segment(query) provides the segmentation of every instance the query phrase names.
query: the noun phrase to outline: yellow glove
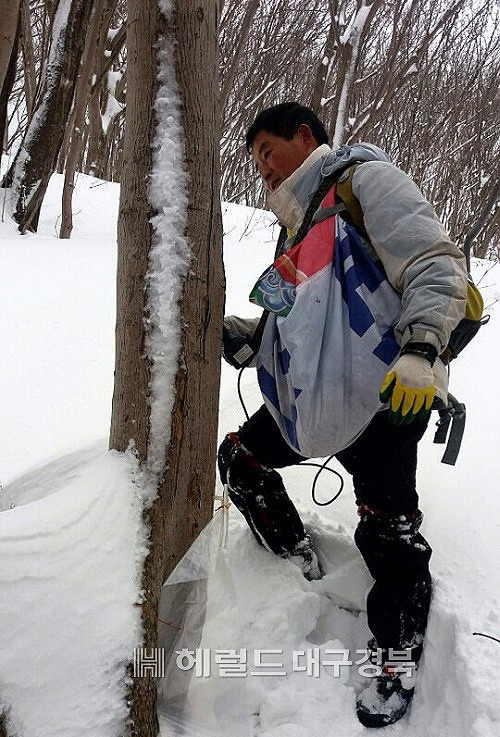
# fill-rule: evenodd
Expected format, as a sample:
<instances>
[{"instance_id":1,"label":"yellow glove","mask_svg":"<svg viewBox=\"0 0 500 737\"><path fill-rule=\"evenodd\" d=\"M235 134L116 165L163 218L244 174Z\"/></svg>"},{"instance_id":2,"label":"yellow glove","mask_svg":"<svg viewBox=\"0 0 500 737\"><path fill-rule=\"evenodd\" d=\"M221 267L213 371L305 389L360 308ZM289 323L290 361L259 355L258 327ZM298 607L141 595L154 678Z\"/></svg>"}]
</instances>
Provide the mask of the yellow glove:
<instances>
[{"instance_id":1,"label":"yellow glove","mask_svg":"<svg viewBox=\"0 0 500 737\"><path fill-rule=\"evenodd\" d=\"M407 352L398 359L391 370L386 374L380 390L380 399L383 403L390 402L389 411L389 420L395 424L408 424L416 418L423 418L430 412L436 391L432 366L428 359L422 356Z\"/></svg>"}]
</instances>

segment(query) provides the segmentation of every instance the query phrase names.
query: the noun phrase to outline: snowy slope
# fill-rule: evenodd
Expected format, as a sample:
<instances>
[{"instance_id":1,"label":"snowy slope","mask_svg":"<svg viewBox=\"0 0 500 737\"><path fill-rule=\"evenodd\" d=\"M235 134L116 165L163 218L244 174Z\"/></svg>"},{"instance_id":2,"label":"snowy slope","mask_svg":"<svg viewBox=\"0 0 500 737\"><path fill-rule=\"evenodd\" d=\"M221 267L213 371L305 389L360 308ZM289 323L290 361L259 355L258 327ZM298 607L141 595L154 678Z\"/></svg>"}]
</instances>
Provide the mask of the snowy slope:
<instances>
[{"instance_id":1,"label":"snowy slope","mask_svg":"<svg viewBox=\"0 0 500 737\"><path fill-rule=\"evenodd\" d=\"M139 506L125 460L117 454L102 455L90 463L81 458L78 469L69 478L62 459L30 479L45 496L0 513L0 555L2 562L0 577L0 649L1 655L0 688L2 700L10 706L13 724L19 731L12 734L93 737L118 734L126 716L123 706L125 691L124 670L139 633L138 609L134 607L140 586L136 563L143 546L138 538Z\"/></svg>"},{"instance_id":2,"label":"snowy slope","mask_svg":"<svg viewBox=\"0 0 500 737\"><path fill-rule=\"evenodd\" d=\"M11 223L0 223L0 334L2 350L0 454L0 700L11 705L12 732L29 737L115 737L123 725L124 668L138 639L138 563L144 551L131 460L106 452L113 374L115 233L118 187L79 176L75 199L75 232L70 242L55 239L62 179L54 176L42 215L39 234L19 237ZM284 471L285 482L315 539L327 574L323 581L307 583L294 566L259 550L236 510L231 509L227 550L220 553L208 579L209 605L201 641L189 641L190 629L185 630L185 647L248 649L248 675L243 678L222 678L192 679L192 733L223 734L271 737L348 737L365 733L353 714L354 695L361 682L355 667L342 668L338 678L327 665L314 677L293 669L293 652L319 648L320 659L328 659L327 650L363 649L367 636L364 599L370 578L352 542L356 513L349 478L339 499L329 507L317 508L309 498L313 469L295 468ZM434 595L425 653L411 715L384 732L411 737L496 737L500 732L500 709L496 663L500 644L472 632L500 637L498 543L500 473L495 448L500 448L498 374L500 363L500 267L482 263L475 266L493 319L452 369L452 391L467 404L468 421L463 448L455 469L439 464L441 448L433 445L431 431L422 443L419 482L425 534L433 548ZM246 299L254 280L271 260L276 229L271 216L228 204L225 209L226 312L251 316L259 313ZM224 364L221 395L220 436L245 420L236 393L236 373ZM250 675L257 648L280 651L267 661L283 660L284 675ZM253 371L247 370L241 381L249 411L261 405ZM326 472L319 482L319 497L329 499L338 482ZM208 703L214 713L232 714L229 726L209 719Z\"/></svg>"}]
</instances>

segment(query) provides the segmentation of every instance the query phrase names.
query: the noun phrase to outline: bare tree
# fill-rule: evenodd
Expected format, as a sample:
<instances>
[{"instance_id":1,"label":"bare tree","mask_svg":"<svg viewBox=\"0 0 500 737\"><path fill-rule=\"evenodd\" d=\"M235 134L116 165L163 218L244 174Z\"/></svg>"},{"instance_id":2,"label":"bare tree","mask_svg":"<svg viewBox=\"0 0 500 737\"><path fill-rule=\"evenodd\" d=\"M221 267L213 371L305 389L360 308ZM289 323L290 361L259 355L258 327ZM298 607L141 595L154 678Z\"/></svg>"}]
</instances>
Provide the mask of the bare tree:
<instances>
[{"instance_id":1,"label":"bare tree","mask_svg":"<svg viewBox=\"0 0 500 737\"><path fill-rule=\"evenodd\" d=\"M21 232L37 229L39 214L49 178L54 171L66 124L70 113L76 80L84 45L85 36L94 0L73 0L69 4L59 3L54 17L51 47L38 93L32 118L26 130L23 140L3 185L11 186L12 212Z\"/></svg>"},{"instance_id":2,"label":"bare tree","mask_svg":"<svg viewBox=\"0 0 500 737\"><path fill-rule=\"evenodd\" d=\"M144 645L151 648L156 642L156 626L148 613L156 612L162 582L212 515L214 487L223 290L219 188L217 61L218 3L211 0L191 0L175 4L169 19L159 13L157 0L129 0L127 11L127 108L118 236L119 246L117 297L116 364L110 446L123 452L133 440L141 466L151 474L158 496L145 516L151 532L150 549L143 574L144 606ZM147 310L151 282L148 278L148 260L155 236L152 224L156 215L148 189L152 168L152 147L158 123L154 113L157 88L157 49L165 48L165 41L172 45L175 40L175 71L182 99L182 120L185 133L185 160L189 173L186 235L191 246L191 260L180 300L181 331L169 445L163 449L165 464L152 470L149 449L159 439L153 437L150 392L156 362L144 349L154 317ZM143 737L156 737L158 728L155 712L156 687L152 678L135 679L131 695L131 734ZM160 201L155 207L160 211L169 204Z\"/></svg>"},{"instance_id":3,"label":"bare tree","mask_svg":"<svg viewBox=\"0 0 500 737\"><path fill-rule=\"evenodd\" d=\"M4 150L7 115L7 104L14 83L19 35L19 0L1 0L0 5L0 151Z\"/></svg>"},{"instance_id":4,"label":"bare tree","mask_svg":"<svg viewBox=\"0 0 500 737\"><path fill-rule=\"evenodd\" d=\"M261 0L249 0L245 10L239 33L239 37L232 56L229 63L226 63L226 71L223 85L221 90L220 99L221 109L225 106L227 100L237 72L239 62L242 56L246 43L255 15ZM236 2L232 2L230 5L226 6L226 19L235 13Z\"/></svg>"},{"instance_id":5,"label":"bare tree","mask_svg":"<svg viewBox=\"0 0 500 737\"><path fill-rule=\"evenodd\" d=\"M92 78L96 65L96 50L99 46L99 38L108 27L104 28L104 19L107 0L95 0L89 23L89 28L87 32L84 51L82 56L81 67L76 86L72 113L66 128L66 135L68 139L64 168L65 175L62 202L62 215L60 231L60 238L69 238L73 227L72 216L72 197L74 189L74 180L83 147L83 135L87 102L92 83Z\"/></svg>"},{"instance_id":6,"label":"bare tree","mask_svg":"<svg viewBox=\"0 0 500 737\"><path fill-rule=\"evenodd\" d=\"M29 0L21 0L20 9L21 14L20 23L20 42L23 58L23 71L25 100L28 119L32 117L34 107L36 87L36 77L35 56L32 32L31 17L29 4Z\"/></svg>"},{"instance_id":7,"label":"bare tree","mask_svg":"<svg viewBox=\"0 0 500 737\"><path fill-rule=\"evenodd\" d=\"M444 223L460 244L478 256L496 254L498 209L493 193L498 174L496 143L499 132L497 89L500 81L500 9L496 0L391 0L308 0L306 6L302 0L225 0L220 27L220 41L222 193L225 199L264 207L264 192L249 164L243 143L245 130L261 108L289 98L308 102L324 121L333 144L370 140L385 149L392 159L415 179L436 207ZM113 180L120 181L126 89L125 0L108 0L91 70L92 83L90 91L82 73L76 97L86 102L82 125L75 131L75 117L82 104L74 105L58 160L58 170L71 181L70 169ZM48 58L54 3L47 0L21 0L20 46L22 51L9 104L7 151L14 152L33 114L34 88L41 83Z\"/></svg>"},{"instance_id":8,"label":"bare tree","mask_svg":"<svg viewBox=\"0 0 500 737\"><path fill-rule=\"evenodd\" d=\"M2 89L10 62L11 57L15 44L19 18L19 0L2 0L0 3L0 90Z\"/></svg>"},{"instance_id":9,"label":"bare tree","mask_svg":"<svg viewBox=\"0 0 500 737\"><path fill-rule=\"evenodd\" d=\"M378 9L382 3L382 0L367 0L359 5L341 36L338 30L338 58L336 66L336 84L333 94L324 103L330 102L332 106L330 117L331 121L330 128L330 136L333 146L338 146L344 142L347 128L348 103L356 77L360 50L364 40L368 34L371 23ZM330 20L333 26L336 21L338 9L335 7L336 3L331 3L331 11L335 13Z\"/></svg>"},{"instance_id":10,"label":"bare tree","mask_svg":"<svg viewBox=\"0 0 500 737\"><path fill-rule=\"evenodd\" d=\"M500 131L497 92L500 80L500 10L494 0L469 3L464 0L395 0L391 3L363 0L310 0L306 9L292 0L262 0L254 18L223 113L222 160L222 190L224 199L264 207L264 192L249 164L243 143L245 131L260 108L288 99L308 101L326 125L333 145L367 139L385 149L394 162L409 172L435 206L448 230L463 248L470 232L476 233L471 251L477 255L496 254L498 239L494 229L499 216L493 189L498 176L496 145ZM238 14L224 14L221 37L222 59L227 60L238 39L238 34L249 0L239 5Z\"/></svg>"},{"instance_id":11,"label":"bare tree","mask_svg":"<svg viewBox=\"0 0 500 737\"><path fill-rule=\"evenodd\" d=\"M261 188L248 164L244 143L244 133L250 122L261 108L280 100L294 98L310 99L312 88L310 70L315 68L324 43L324 35L328 19L328 4L323 0L309 0L306 12L302 0L261 0L248 35L244 53L239 58L238 69L223 112L221 150L223 169L222 193L224 198L245 203L262 205L264 201ZM232 3L226 5L221 26L221 81L223 88L228 68L225 62L232 57L232 49L236 48L247 2L239 4L238 12L231 15Z\"/></svg>"},{"instance_id":12,"label":"bare tree","mask_svg":"<svg viewBox=\"0 0 500 737\"><path fill-rule=\"evenodd\" d=\"M126 70L126 49L124 45L126 32L124 1L108 0L105 25L109 28L108 33L101 35L96 54L96 64L93 83L88 102L88 125L86 130L85 151L81 166L86 173L102 178L119 181L121 169L121 154L125 108Z\"/></svg>"},{"instance_id":13,"label":"bare tree","mask_svg":"<svg viewBox=\"0 0 500 737\"><path fill-rule=\"evenodd\" d=\"M119 181L121 167L126 78L125 21L125 0L99 0L100 13L93 13L85 31L82 42L83 58L77 72L73 102L67 103L71 111L64 120L61 112L60 130L64 133L57 158L57 171L66 175L62 234L67 236L70 231L69 221L72 169L112 180ZM72 52L70 43L65 48L55 40L50 51L55 10L59 7L68 9L68 3L55 3L50 0L20 0L19 46L23 53L19 55L17 68L14 62L10 68L14 78L10 99L5 86L0 109L9 110L4 147L9 155L22 153L19 149L29 129L40 123L39 106L48 74L54 80L54 61L62 55L67 59ZM12 166L3 186L10 184L15 179ZM21 166L16 178L21 179L23 171ZM54 28L62 31L60 19ZM39 157L46 147L42 146L39 151ZM36 103L37 115L33 118ZM58 55L53 51L58 45ZM18 54L13 54L13 63Z\"/></svg>"},{"instance_id":14,"label":"bare tree","mask_svg":"<svg viewBox=\"0 0 500 737\"><path fill-rule=\"evenodd\" d=\"M334 0L329 0L330 19L329 30L317 64L317 69L315 74L312 93L310 103L310 107L314 110L317 115L321 115L322 109L325 102L325 91L332 69L332 64L335 59L335 54L340 42L338 26L335 13L337 4Z\"/></svg>"}]
</instances>

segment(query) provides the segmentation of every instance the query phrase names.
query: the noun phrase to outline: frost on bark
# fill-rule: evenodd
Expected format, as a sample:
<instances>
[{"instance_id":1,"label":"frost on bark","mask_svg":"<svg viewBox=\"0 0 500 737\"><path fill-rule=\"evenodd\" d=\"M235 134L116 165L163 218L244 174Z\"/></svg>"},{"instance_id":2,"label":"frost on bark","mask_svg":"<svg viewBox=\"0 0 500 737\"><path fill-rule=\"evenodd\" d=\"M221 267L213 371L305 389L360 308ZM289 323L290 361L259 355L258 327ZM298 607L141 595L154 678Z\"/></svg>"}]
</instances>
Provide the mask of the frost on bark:
<instances>
[{"instance_id":1,"label":"frost on bark","mask_svg":"<svg viewBox=\"0 0 500 737\"><path fill-rule=\"evenodd\" d=\"M21 145L3 184L12 188L10 198L13 217L19 225L19 231L36 230L41 207L50 176L55 169L58 155L72 103L74 90L84 46L88 23L94 0L60 0L54 18L49 55L35 103L33 115L27 128Z\"/></svg>"},{"instance_id":2,"label":"frost on bark","mask_svg":"<svg viewBox=\"0 0 500 737\"><path fill-rule=\"evenodd\" d=\"M143 647L154 647L158 638L154 618L163 581L211 517L213 508L223 303L222 236L219 191L219 125L217 63L217 35L219 3L209 0L162 3L169 20L159 12L157 0L129 0L127 11L127 104L118 236L116 360L110 447L124 452L132 440L139 461L157 495L145 518L150 530L150 548L143 574ZM178 334L165 351L179 350L171 390L175 394L167 428L158 428L157 418L151 422L158 396L151 397L152 380L157 372L156 357L151 349L151 333L157 329L148 310L152 282L148 272L151 256L161 238L166 247L179 234L155 231L154 224L186 194L186 235L192 254L175 309L179 311ZM155 101L158 91L156 50L175 47L175 74L180 91L182 124L184 131L184 160L174 164L188 170L190 191L174 193L176 202L157 202L154 210L148 188L153 168L152 145L162 146L156 135L162 121L156 120L155 109L169 115L162 100ZM156 737L158 729L156 714L156 683L148 676L135 679L130 695L130 733L136 737ZM158 458L152 462L150 455L164 429L168 447L162 448L163 468L158 471ZM175 176L176 172L161 171L163 177Z\"/></svg>"}]
</instances>

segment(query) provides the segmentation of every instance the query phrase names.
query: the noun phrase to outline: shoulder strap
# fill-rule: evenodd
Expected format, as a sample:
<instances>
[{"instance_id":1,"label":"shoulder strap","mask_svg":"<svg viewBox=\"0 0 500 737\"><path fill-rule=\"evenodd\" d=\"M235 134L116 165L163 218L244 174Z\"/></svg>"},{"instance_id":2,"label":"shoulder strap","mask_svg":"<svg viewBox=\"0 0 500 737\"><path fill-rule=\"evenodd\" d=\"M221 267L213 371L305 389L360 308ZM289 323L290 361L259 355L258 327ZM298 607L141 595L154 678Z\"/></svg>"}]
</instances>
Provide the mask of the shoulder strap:
<instances>
[{"instance_id":1,"label":"shoulder strap","mask_svg":"<svg viewBox=\"0 0 500 737\"><path fill-rule=\"evenodd\" d=\"M352 179L358 164L354 164L345 171L341 176L337 184L336 192L339 199L347 206L348 216L343 215L344 219L354 225L364 238L369 240L364 224L364 218L360 203L353 193L352 184Z\"/></svg>"},{"instance_id":2,"label":"shoulder strap","mask_svg":"<svg viewBox=\"0 0 500 737\"><path fill-rule=\"evenodd\" d=\"M291 245L292 247L298 244L305 237L312 225L313 218L321 203L324 198L333 185L337 181L338 175L336 172L324 178L318 188L315 192L307 209L302 222L295 236Z\"/></svg>"},{"instance_id":3,"label":"shoulder strap","mask_svg":"<svg viewBox=\"0 0 500 737\"><path fill-rule=\"evenodd\" d=\"M440 418L437 423L437 428L434 438L434 443L445 445L449 429L450 432L444 455L443 456L441 462L450 465L455 465L460 448L465 427L466 413L466 409L464 404L459 402L453 395L448 394L448 405L443 409L438 410Z\"/></svg>"},{"instance_id":4,"label":"shoulder strap","mask_svg":"<svg viewBox=\"0 0 500 737\"><path fill-rule=\"evenodd\" d=\"M311 226L315 225L324 220L334 215L338 214L347 210L347 205L343 202L338 202L335 206L322 208L317 210L313 217L311 222Z\"/></svg>"},{"instance_id":5,"label":"shoulder strap","mask_svg":"<svg viewBox=\"0 0 500 737\"><path fill-rule=\"evenodd\" d=\"M335 207L335 212L329 211L324 217L337 213L357 229L364 238L369 241L368 235L365 228L363 213L359 202L353 193L352 186L352 179L358 164L353 164L340 175L336 172L325 178L315 193L306 212L301 225L293 241L292 245L299 243L305 236L312 225L319 221L322 217L316 214L321 202L331 187L336 183L336 194L339 201Z\"/></svg>"}]
</instances>

